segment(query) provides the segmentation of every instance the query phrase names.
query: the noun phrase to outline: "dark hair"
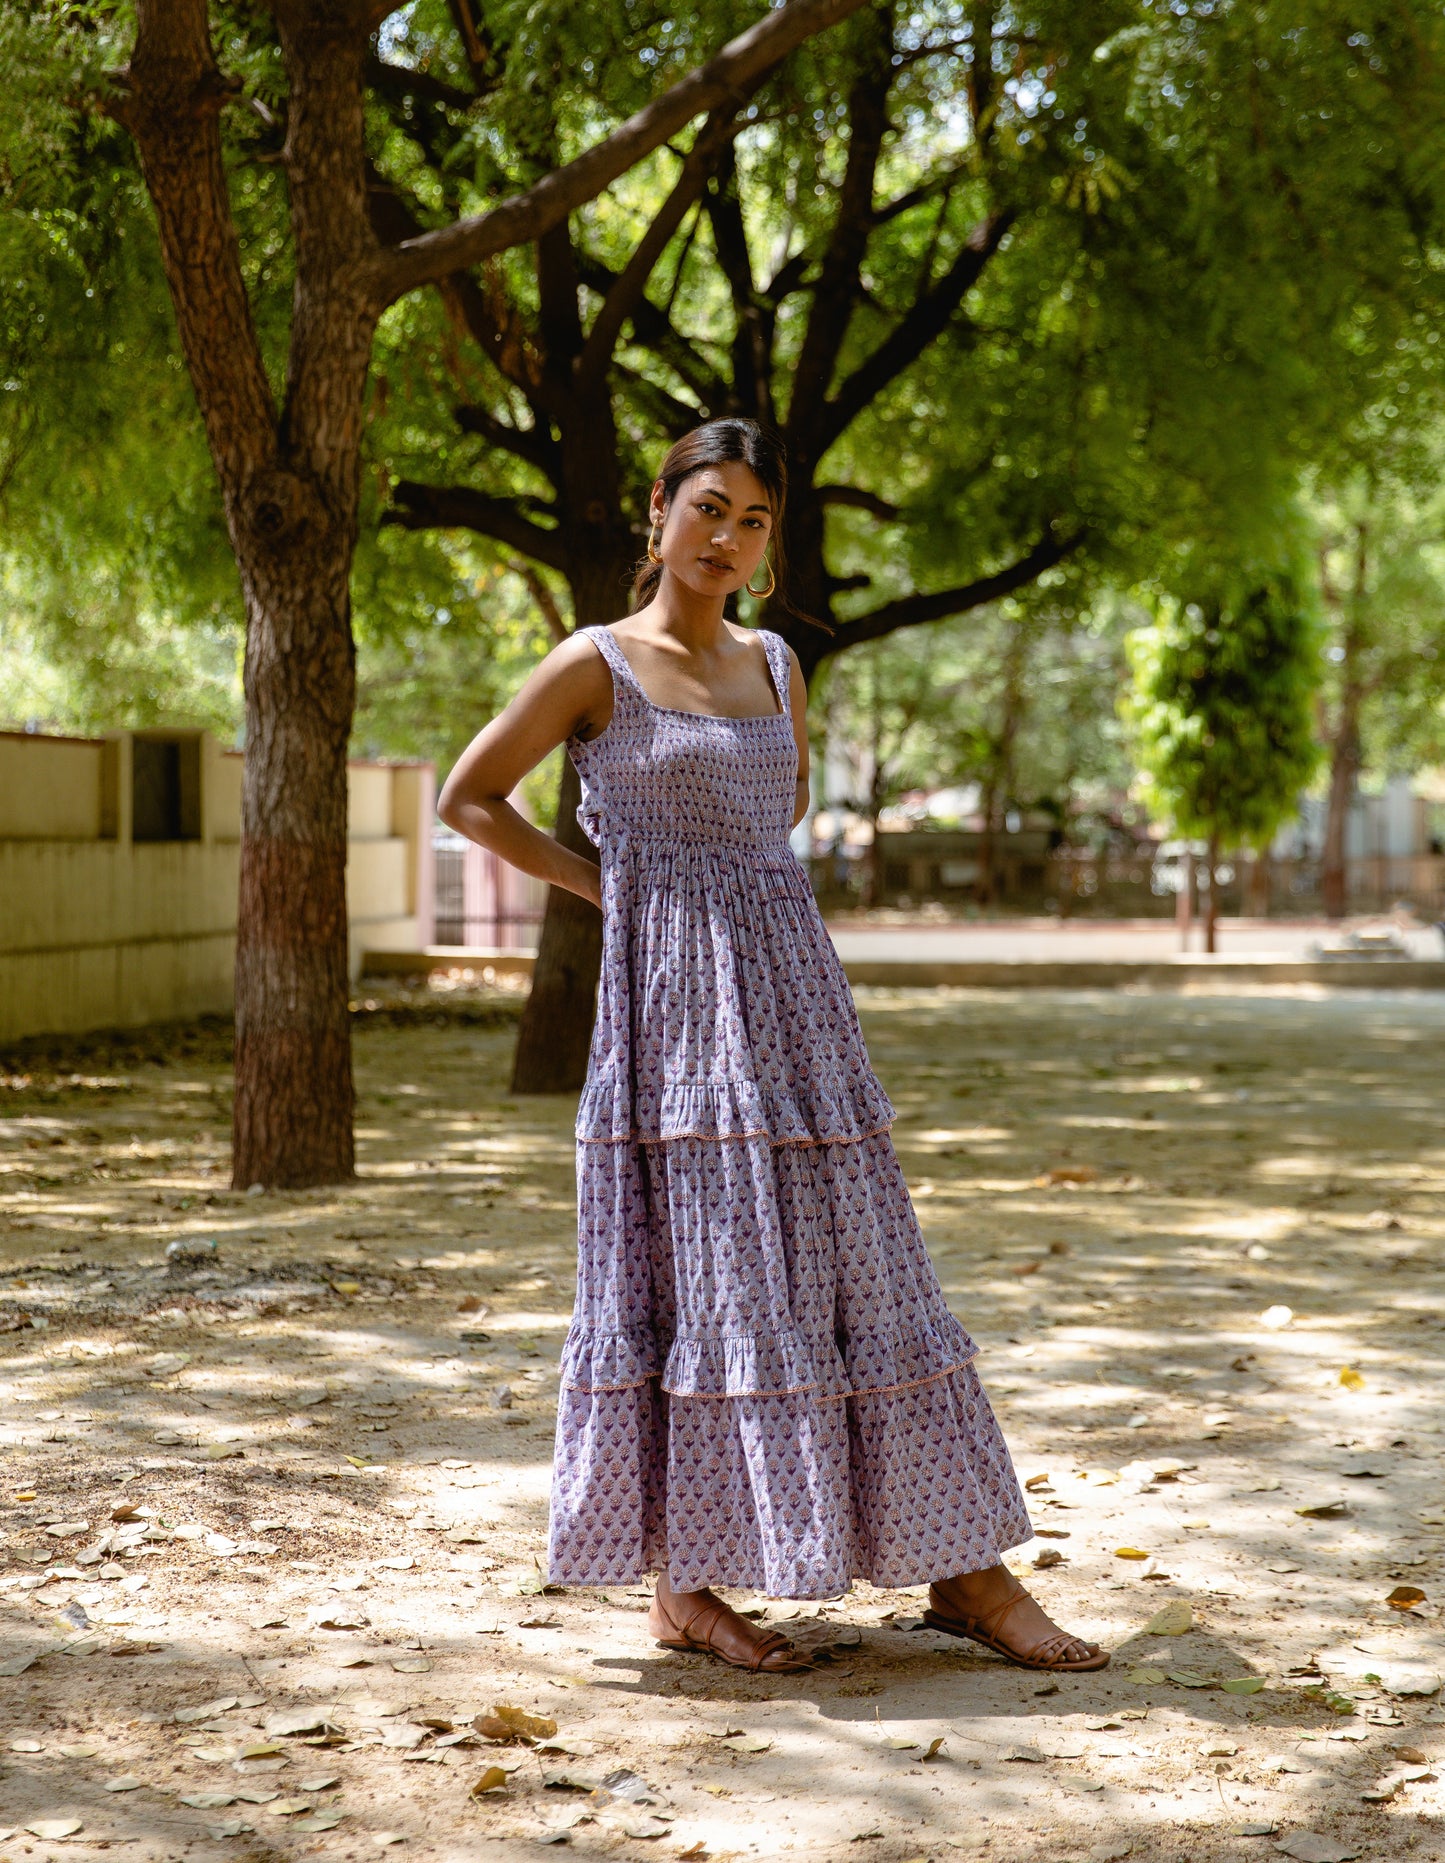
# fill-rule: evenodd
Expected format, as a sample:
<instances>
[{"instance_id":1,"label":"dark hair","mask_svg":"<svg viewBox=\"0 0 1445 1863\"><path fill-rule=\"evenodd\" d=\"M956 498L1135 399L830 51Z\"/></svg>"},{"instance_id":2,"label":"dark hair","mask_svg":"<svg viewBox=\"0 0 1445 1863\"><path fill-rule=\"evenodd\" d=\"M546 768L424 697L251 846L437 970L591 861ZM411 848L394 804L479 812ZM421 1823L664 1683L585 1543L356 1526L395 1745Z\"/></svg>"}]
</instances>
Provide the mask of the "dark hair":
<instances>
[{"instance_id":1,"label":"dark hair","mask_svg":"<svg viewBox=\"0 0 1445 1863\"><path fill-rule=\"evenodd\" d=\"M774 572L780 595L785 578L780 525L787 489L787 468L782 442L751 419L732 417L709 421L686 434L669 449L656 476L663 482L665 506L669 509L679 487L690 476L706 467L737 462L749 466L765 490L773 519L772 547ZM634 611L652 599L661 580L662 566L645 556L636 569L632 591L632 607ZM731 616L736 612L736 596L729 596L725 611Z\"/></svg>"}]
</instances>

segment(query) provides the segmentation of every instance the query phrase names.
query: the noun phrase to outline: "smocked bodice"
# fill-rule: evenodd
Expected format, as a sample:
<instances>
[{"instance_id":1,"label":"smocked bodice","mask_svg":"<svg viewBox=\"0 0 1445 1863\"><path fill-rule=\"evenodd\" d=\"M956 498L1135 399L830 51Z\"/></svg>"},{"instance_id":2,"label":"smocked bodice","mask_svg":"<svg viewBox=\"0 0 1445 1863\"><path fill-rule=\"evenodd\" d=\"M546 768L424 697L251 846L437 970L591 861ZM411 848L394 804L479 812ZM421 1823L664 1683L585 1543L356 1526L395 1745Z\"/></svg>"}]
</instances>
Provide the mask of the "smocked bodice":
<instances>
[{"instance_id":1,"label":"smocked bodice","mask_svg":"<svg viewBox=\"0 0 1445 1863\"><path fill-rule=\"evenodd\" d=\"M798 763L792 723L786 707L773 714L735 719L658 707L648 699L614 637L603 627L584 631L608 663L613 676L614 704L609 726L594 740L571 739L567 746L584 788L578 821L599 848L620 838L773 849L786 843L792 820ZM774 688L783 697L788 693L789 652L779 635L760 630Z\"/></svg>"}]
</instances>

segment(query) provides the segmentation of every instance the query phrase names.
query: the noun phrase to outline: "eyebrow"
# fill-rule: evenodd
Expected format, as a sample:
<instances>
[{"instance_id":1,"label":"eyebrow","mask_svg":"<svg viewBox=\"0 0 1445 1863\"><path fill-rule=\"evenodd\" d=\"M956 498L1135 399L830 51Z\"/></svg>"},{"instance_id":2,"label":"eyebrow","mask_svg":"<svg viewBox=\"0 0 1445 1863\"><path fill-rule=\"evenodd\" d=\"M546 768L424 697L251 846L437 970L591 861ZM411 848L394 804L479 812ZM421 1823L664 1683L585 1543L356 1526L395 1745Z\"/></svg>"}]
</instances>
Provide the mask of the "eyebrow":
<instances>
[{"instance_id":1,"label":"eyebrow","mask_svg":"<svg viewBox=\"0 0 1445 1863\"><path fill-rule=\"evenodd\" d=\"M701 494L712 497L730 508L732 502L726 493L717 486L701 487ZM755 503L745 508L747 512L756 511L770 513L771 507L764 503Z\"/></svg>"}]
</instances>

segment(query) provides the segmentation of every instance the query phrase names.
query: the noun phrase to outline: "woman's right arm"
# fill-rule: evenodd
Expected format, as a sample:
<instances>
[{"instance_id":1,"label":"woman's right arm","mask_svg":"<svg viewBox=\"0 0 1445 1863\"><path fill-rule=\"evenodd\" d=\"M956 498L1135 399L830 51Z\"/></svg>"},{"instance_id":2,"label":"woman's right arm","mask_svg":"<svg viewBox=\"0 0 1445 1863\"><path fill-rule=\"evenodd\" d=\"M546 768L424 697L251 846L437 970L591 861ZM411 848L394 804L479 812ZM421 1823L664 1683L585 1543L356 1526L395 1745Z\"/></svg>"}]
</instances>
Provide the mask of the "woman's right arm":
<instances>
[{"instance_id":1,"label":"woman's right arm","mask_svg":"<svg viewBox=\"0 0 1445 1863\"><path fill-rule=\"evenodd\" d=\"M506 799L524 776L573 733L591 734L605 727L612 707L611 676L601 656L591 644L575 637L555 648L532 674L508 707L479 733L455 764L438 797L437 814L446 825L528 874L571 891L600 906L600 869L594 862L572 852L525 820Z\"/></svg>"}]
</instances>

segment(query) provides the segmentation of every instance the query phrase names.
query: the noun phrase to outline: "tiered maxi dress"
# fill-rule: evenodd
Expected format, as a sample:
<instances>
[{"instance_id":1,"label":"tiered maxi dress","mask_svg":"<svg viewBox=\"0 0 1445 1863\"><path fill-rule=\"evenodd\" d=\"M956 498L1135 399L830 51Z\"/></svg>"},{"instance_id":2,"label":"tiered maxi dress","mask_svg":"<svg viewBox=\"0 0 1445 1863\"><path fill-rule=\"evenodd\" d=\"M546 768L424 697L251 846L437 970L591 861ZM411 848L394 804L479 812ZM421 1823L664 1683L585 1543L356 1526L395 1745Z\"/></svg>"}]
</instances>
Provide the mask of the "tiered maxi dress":
<instances>
[{"instance_id":1,"label":"tiered maxi dress","mask_svg":"<svg viewBox=\"0 0 1445 1863\"><path fill-rule=\"evenodd\" d=\"M652 705L610 631L585 631L612 671L615 707L604 732L567 746L583 783L581 822L601 853L604 948L594 1039L578 1116L579 1268L575 1314L563 1349L549 1543L549 1580L569 1586L622 1585L664 1569L676 1591L723 1584L801 1600L839 1595L855 1577L897 1588L991 1566L1032 1531L1010 1457L972 1364L976 1347L945 1304L888 1133L895 1112L869 1065L851 995L802 868L788 846L797 775L786 644L761 631L779 711L733 719Z\"/></svg>"}]
</instances>

